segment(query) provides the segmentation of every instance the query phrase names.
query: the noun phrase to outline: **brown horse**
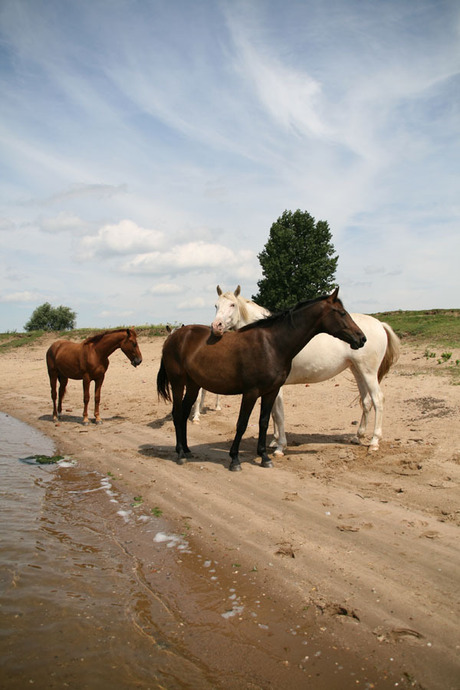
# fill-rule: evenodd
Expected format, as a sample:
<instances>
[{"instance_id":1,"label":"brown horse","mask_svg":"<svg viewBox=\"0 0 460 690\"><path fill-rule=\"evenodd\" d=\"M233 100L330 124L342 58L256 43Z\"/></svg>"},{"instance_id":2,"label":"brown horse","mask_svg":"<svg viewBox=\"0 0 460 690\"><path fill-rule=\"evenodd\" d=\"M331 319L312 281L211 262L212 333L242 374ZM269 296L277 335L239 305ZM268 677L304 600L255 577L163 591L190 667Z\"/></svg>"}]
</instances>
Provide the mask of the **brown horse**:
<instances>
[{"instance_id":1,"label":"brown horse","mask_svg":"<svg viewBox=\"0 0 460 690\"><path fill-rule=\"evenodd\" d=\"M89 424L88 413L88 405L90 397L90 382L95 380L95 420L97 424L101 423L99 411L101 389L109 363L109 356L119 347L136 368L142 361L142 356L137 341L136 332L130 328L105 331L87 338L81 343L75 343L64 340L59 340L52 344L46 354L46 359L50 381L51 393L53 404L53 420L57 421L62 411L62 402L69 378L83 381L83 399L84 403L83 418L83 425ZM59 393L58 406L56 406L56 394L57 380L59 380Z\"/></svg>"},{"instance_id":2,"label":"brown horse","mask_svg":"<svg viewBox=\"0 0 460 690\"><path fill-rule=\"evenodd\" d=\"M317 334L325 332L347 342L354 350L362 347L367 339L345 310L339 298L338 287L332 295L302 302L286 312L254 322L235 332L227 332L220 336L213 335L210 328L198 325L185 326L170 335L164 345L161 363L157 378L157 393L166 401L170 401L172 388L173 417L176 434L176 451L180 465L190 453L187 443L187 420L192 406L201 387L218 394L232 395L243 394L235 437L230 450L230 471L241 470L238 454L240 442L257 399L261 397L257 453L261 456L263 468L273 466L266 452L266 434L272 406L279 391L290 371L292 358Z\"/></svg>"}]
</instances>

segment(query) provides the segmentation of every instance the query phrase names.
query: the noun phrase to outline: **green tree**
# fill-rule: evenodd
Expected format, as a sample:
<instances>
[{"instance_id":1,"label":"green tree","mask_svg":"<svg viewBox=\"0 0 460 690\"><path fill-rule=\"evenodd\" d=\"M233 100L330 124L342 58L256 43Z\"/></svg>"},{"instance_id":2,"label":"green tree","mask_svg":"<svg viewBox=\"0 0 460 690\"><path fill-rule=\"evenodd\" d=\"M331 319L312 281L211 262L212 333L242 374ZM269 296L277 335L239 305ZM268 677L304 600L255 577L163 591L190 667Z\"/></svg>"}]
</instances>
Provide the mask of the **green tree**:
<instances>
[{"instance_id":1,"label":"green tree","mask_svg":"<svg viewBox=\"0 0 460 690\"><path fill-rule=\"evenodd\" d=\"M24 327L25 331L41 330L52 331L69 330L75 328L76 318L76 313L72 311L69 307L62 306L56 307L52 307L50 303L46 302L35 309L30 318Z\"/></svg>"},{"instance_id":2,"label":"green tree","mask_svg":"<svg viewBox=\"0 0 460 690\"><path fill-rule=\"evenodd\" d=\"M252 298L258 303L272 311L278 311L292 306L301 300L314 298L320 295L330 293L335 286L334 280L338 259L331 241L332 237L327 221L316 221L309 213L298 210L294 212L286 210L271 227L268 241L258 257L262 269L263 277L258 283L259 293Z\"/></svg>"}]
</instances>

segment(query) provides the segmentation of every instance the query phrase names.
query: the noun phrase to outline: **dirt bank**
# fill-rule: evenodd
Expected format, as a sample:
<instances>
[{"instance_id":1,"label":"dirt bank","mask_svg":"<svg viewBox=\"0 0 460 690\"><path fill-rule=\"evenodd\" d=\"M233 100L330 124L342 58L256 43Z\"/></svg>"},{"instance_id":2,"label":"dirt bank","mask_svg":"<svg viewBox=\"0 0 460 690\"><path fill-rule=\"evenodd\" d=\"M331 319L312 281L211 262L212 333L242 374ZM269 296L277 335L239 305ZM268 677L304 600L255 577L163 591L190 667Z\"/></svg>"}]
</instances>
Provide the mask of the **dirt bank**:
<instances>
[{"instance_id":1,"label":"dirt bank","mask_svg":"<svg viewBox=\"0 0 460 690\"><path fill-rule=\"evenodd\" d=\"M157 400L156 379L164 338L140 340L144 362L135 371L120 352L114 353L102 391L102 426L81 426L82 394L80 382L69 382L62 422L54 425L44 355L50 341L1 354L0 409L38 428L55 440L59 448L104 473L110 472L134 494L178 524L186 524L190 536L204 541L231 564L237 559L243 569L257 573L259 585L298 610L307 606L315 608L322 626L341 643L353 649L370 648L405 671L407 681L427 689L460 689L459 582L460 385L453 385L448 366L423 356L424 348L403 344L401 359L383 383L385 395L384 438L377 454L350 443L361 415L353 378L347 373L322 384L284 388L286 428L289 446L285 457L275 459L275 469L261 469L256 458L257 414L256 410L242 444L243 472L230 474L228 452L234 431L239 402L238 398L224 398L222 411L213 411L214 396L208 395L209 408L198 425L190 425L189 442L195 457L184 466L175 465L174 433L169 406ZM451 360L460 358L457 350Z\"/></svg>"}]
</instances>

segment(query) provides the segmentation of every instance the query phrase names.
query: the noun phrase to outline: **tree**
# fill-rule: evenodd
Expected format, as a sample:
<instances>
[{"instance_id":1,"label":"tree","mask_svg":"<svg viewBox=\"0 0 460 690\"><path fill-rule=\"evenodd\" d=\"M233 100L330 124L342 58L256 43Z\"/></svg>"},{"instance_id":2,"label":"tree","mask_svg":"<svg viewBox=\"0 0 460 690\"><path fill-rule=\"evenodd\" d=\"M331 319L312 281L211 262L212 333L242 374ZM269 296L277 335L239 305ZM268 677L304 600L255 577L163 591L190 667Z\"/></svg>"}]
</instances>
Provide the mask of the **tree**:
<instances>
[{"instance_id":1,"label":"tree","mask_svg":"<svg viewBox=\"0 0 460 690\"><path fill-rule=\"evenodd\" d=\"M264 277L258 281L259 293L252 298L257 302L271 311L278 311L289 307L304 299L312 299L320 295L330 293L335 286L334 279L338 259L331 241L332 237L327 221L316 221L309 213L298 210L294 212L286 210L271 227L268 241L258 257Z\"/></svg>"},{"instance_id":2,"label":"tree","mask_svg":"<svg viewBox=\"0 0 460 690\"><path fill-rule=\"evenodd\" d=\"M69 307L62 306L56 307L52 307L50 303L46 302L35 309L30 318L23 328L27 331L40 330L54 331L69 330L75 328L76 318L76 313L72 311Z\"/></svg>"}]
</instances>

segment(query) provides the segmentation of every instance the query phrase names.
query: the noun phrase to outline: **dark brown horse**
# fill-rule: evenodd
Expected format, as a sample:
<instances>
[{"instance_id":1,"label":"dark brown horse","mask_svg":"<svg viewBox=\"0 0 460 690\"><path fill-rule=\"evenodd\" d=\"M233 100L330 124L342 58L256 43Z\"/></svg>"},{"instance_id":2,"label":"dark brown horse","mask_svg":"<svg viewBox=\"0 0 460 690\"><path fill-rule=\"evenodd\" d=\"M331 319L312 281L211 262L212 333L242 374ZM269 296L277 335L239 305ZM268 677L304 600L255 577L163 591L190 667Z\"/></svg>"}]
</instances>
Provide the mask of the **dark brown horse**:
<instances>
[{"instance_id":1,"label":"dark brown horse","mask_svg":"<svg viewBox=\"0 0 460 690\"><path fill-rule=\"evenodd\" d=\"M288 311L254 322L235 332L227 332L220 336L213 335L209 327L197 325L185 326L170 335L164 345L160 369L157 378L157 388L159 395L166 401L171 401L172 388L173 416L176 434L176 451L180 465L190 453L187 443L187 420L192 406L201 387L218 394L232 395L243 394L235 437L230 450L230 471L241 470L238 454L240 442L257 399L261 397L257 453L261 456L263 468L273 466L266 452L266 434L271 411L275 399L290 371L292 358L316 335L324 332L348 342L353 349L361 348L367 339L345 310L339 298L338 287L332 295L300 303Z\"/></svg>"},{"instance_id":2,"label":"dark brown horse","mask_svg":"<svg viewBox=\"0 0 460 690\"><path fill-rule=\"evenodd\" d=\"M101 421L99 412L101 389L109 363L109 356L119 347L136 368L142 361L142 356L137 341L136 332L130 328L113 330L105 331L90 337L79 343L63 340L59 340L52 344L46 354L46 358L53 402L53 420L57 421L62 411L62 402L69 379L83 380L83 399L84 403L83 418L83 424L88 425L88 405L90 397L90 382L95 380L95 421L98 425ZM58 406L56 406L57 391L57 380L59 380L59 393Z\"/></svg>"}]
</instances>

